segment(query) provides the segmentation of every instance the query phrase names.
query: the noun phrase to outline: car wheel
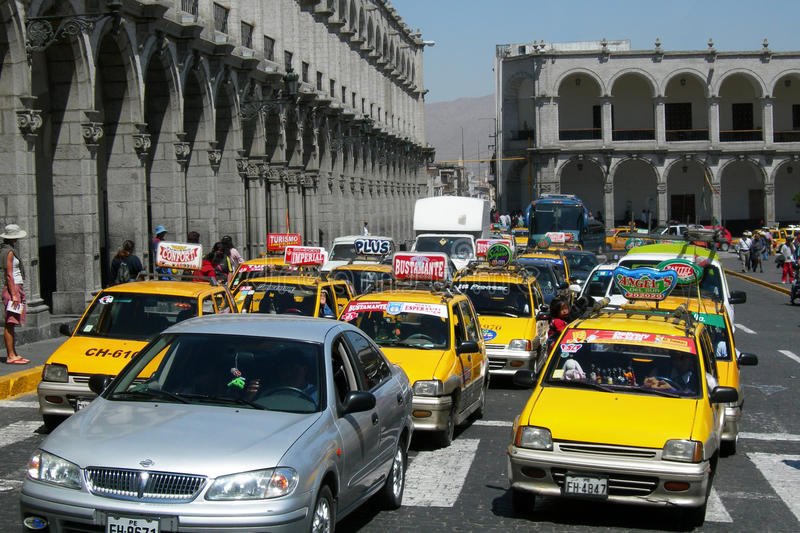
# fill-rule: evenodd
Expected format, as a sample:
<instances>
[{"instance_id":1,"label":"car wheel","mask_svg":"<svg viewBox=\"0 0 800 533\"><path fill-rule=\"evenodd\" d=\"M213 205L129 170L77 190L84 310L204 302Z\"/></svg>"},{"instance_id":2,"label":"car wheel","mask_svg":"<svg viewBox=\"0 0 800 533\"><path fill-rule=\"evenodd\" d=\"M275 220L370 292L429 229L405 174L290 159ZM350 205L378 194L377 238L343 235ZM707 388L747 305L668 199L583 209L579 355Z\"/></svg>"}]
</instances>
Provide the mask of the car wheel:
<instances>
[{"instance_id":1,"label":"car wheel","mask_svg":"<svg viewBox=\"0 0 800 533\"><path fill-rule=\"evenodd\" d=\"M455 427L455 422L456 404L455 399L448 415L446 427L444 430L439 432L437 436L437 442L439 446L443 448L449 446L453 440Z\"/></svg>"},{"instance_id":2,"label":"car wheel","mask_svg":"<svg viewBox=\"0 0 800 533\"><path fill-rule=\"evenodd\" d=\"M707 506L707 499L701 506L689 508L682 511L681 521L686 529L692 529L700 527L704 524Z\"/></svg>"},{"instance_id":3,"label":"car wheel","mask_svg":"<svg viewBox=\"0 0 800 533\"><path fill-rule=\"evenodd\" d=\"M536 496L533 492L511 488L512 503L515 513L522 515L528 515L533 513L535 505Z\"/></svg>"},{"instance_id":4,"label":"car wheel","mask_svg":"<svg viewBox=\"0 0 800 533\"><path fill-rule=\"evenodd\" d=\"M333 533L335 528L335 513L332 494L328 486L324 484L321 488L315 504L310 531L313 533Z\"/></svg>"},{"instance_id":5,"label":"car wheel","mask_svg":"<svg viewBox=\"0 0 800 533\"><path fill-rule=\"evenodd\" d=\"M63 422L67 417L60 415L42 415L44 425L48 432L51 432Z\"/></svg>"},{"instance_id":6,"label":"car wheel","mask_svg":"<svg viewBox=\"0 0 800 533\"><path fill-rule=\"evenodd\" d=\"M732 440L725 440L721 441L720 448L720 453L724 456L731 456L736 454L737 448L738 435Z\"/></svg>"},{"instance_id":7,"label":"car wheel","mask_svg":"<svg viewBox=\"0 0 800 533\"><path fill-rule=\"evenodd\" d=\"M397 447L391 469L385 484L381 493L381 503L384 508L390 510L395 510L401 507L404 490L406 470L407 458L404 447L401 441Z\"/></svg>"},{"instance_id":8,"label":"car wheel","mask_svg":"<svg viewBox=\"0 0 800 533\"><path fill-rule=\"evenodd\" d=\"M724 252L728 252L730 249L730 245L727 243L722 243L720 247L720 249Z\"/></svg>"}]
</instances>

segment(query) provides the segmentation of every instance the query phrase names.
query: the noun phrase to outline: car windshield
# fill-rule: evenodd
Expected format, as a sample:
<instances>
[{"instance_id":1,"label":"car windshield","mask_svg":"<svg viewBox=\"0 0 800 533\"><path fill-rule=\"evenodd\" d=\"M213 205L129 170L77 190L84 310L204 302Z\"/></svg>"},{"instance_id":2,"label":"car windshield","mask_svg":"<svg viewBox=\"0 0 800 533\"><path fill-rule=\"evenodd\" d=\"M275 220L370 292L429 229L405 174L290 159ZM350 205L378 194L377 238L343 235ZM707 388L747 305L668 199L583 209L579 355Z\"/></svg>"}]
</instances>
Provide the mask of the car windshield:
<instances>
[{"instance_id":1,"label":"car windshield","mask_svg":"<svg viewBox=\"0 0 800 533\"><path fill-rule=\"evenodd\" d=\"M471 239L462 237L452 237L441 235L435 236L418 236L414 248L414 252L427 252L444 253L451 257L457 259L469 259L474 257L473 241Z\"/></svg>"},{"instance_id":2,"label":"car windshield","mask_svg":"<svg viewBox=\"0 0 800 533\"><path fill-rule=\"evenodd\" d=\"M351 323L358 327L374 340L379 346L421 349L446 349L449 345L450 330L449 319L433 315L413 312L403 312L395 313L393 304L400 308L405 304L397 302L390 302L386 310L380 310L358 313Z\"/></svg>"},{"instance_id":3,"label":"car windshield","mask_svg":"<svg viewBox=\"0 0 800 533\"><path fill-rule=\"evenodd\" d=\"M317 286L309 284L286 283L279 280L262 282L249 282L242 284L235 290L234 297L235 301L242 306L240 311L250 313L289 314L308 316L318 316L317 293Z\"/></svg>"},{"instance_id":4,"label":"car windshield","mask_svg":"<svg viewBox=\"0 0 800 533\"><path fill-rule=\"evenodd\" d=\"M533 260L527 260L519 259L518 262L530 273L535 277L541 289L544 301L548 304L559 294L559 278L555 271L551 265Z\"/></svg>"},{"instance_id":5,"label":"car windshield","mask_svg":"<svg viewBox=\"0 0 800 533\"><path fill-rule=\"evenodd\" d=\"M556 386L583 386L626 393L651 394L680 397L698 397L702 391L699 375L699 361L692 338L669 335L659 335L637 332L571 329L567 331L556 346L557 354L550 358L550 362L544 374L544 383Z\"/></svg>"},{"instance_id":6,"label":"car windshield","mask_svg":"<svg viewBox=\"0 0 800 533\"><path fill-rule=\"evenodd\" d=\"M383 272L363 270L339 269L334 269L329 276L331 279L348 281L357 295L372 291L385 282L391 282L394 276L389 272Z\"/></svg>"},{"instance_id":7,"label":"car windshield","mask_svg":"<svg viewBox=\"0 0 800 533\"><path fill-rule=\"evenodd\" d=\"M583 211L583 207L552 204L541 204L536 206L534 213L532 224L531 233L535 235L541 235L549 232L568 231L579 231L582 227Z\"/></svg>"},{"instance_id":8,"label":"car windshield","mask_svg":"<svg viewBox=\"0 0 800 533\"><path fill-rule=\"evenodd\" d=\"M348 261L354 258L356 254L355 251L354 245L351 241L351 243L334 244L332 248L329 256L329 260L334 261Z\"/></svg>"},{"instance_id":9,"label":"car windshield","mask_svg":"<svg viewBox=\"0 0 800 533\"><path fill-rule=\"evenodd\" d=\"M719 301L723 295L722 276L718 267L713 264L708 264L703 268L703 272L700 284L700 292L701 296L711 298ZM620 266L631 269L642 267L649 267L654 268L664 260L651 259L632 260L621 259ZM697 296L697 283L681 285L683 284L677 284L670 294L671 296L692 298ZM614 284L611 285L611 294L616 295L621 293L618 287Z\"/></svg>"},{"instance_id":10,"label":"car windshield","mask_svg":"<svg viewBox=\"0 0 800 533\"><path fill-rule=\"evenodd\" d=\"M588 276L588 272L592 270L599 263L595 254L590 252L566 250L563 253L567 261L571 274L575 271L584 271L587 273L584 278Z\"/></svg>"},{"instance_id":11,"label":"car windshield","mask_svg":"<svg viewBox=\"0 0 800 533\"><path fill-rule=\"evenodd\" d=\"M520 317L529 317L535 311L528 288L525 284L481 281L458 281L455 286L469 297L476 311L480 315L504 316L513 318Z\"/></svg>"},{"instance_id":12,"label":"car windshield","mask_svg":"<svg viewBox=\"0 0 800 533\"><path fill-rule=\"evenodd\" d=\"M94 301L85 318L77 327L75 335L81 336L120 339L149 340L168 327L180 321L197 315L197 302L196 298L157 294L121 293L103 293Z\"/></svg>"},{"instance_id":13,"label":"car windshield","mask_svg":"<svg viewBox=\"0 0 800 533\"><path fill-rule=\"evenodd\" d=\"M589 295L589 296L601 298L605 296L607 289L613 278L613 271L604 269L602 270L595 270L588 281L586 285L585 293Z\"/></svg>"},{"instance_id":14,"label":"car windshield","mask_svg":"<svg viewBox=\"0 0 800 533\"><path fill-rule=\"evenodd\" d=\"M237 408L241 406L267 410L306 413L319 411L324 403L324 369L321 344L298 341L291 339L222 334L187 333L183 334L163 335L147 346L125 370L104 395L111 401L150 401L207 404Z\"/></svg>"}]
</instances>

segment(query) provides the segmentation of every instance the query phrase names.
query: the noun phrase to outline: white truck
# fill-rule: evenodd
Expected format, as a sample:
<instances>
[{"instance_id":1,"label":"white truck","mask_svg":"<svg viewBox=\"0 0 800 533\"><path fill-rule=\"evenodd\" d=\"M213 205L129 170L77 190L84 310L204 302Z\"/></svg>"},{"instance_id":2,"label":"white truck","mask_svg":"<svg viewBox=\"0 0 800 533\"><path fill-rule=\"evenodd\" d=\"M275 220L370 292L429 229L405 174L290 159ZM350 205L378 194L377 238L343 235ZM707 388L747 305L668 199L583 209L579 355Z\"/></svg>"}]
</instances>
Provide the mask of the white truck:
<instances>
[{"instance_id":1,"label":"white truck","mask_svg":"<svg viewBox=\"0 0 800 533\"><path fill-rule=\"evenodd\" d=\"M451 258L456 268L460 269L466 266L470 261L475 259L475 239L487 237L490 225L488 201L483 199L453 196L436 196L417 200L414 208L413 227L416 238L411 251L422 252L443 252Z\"/></svg>"}]
</instances>

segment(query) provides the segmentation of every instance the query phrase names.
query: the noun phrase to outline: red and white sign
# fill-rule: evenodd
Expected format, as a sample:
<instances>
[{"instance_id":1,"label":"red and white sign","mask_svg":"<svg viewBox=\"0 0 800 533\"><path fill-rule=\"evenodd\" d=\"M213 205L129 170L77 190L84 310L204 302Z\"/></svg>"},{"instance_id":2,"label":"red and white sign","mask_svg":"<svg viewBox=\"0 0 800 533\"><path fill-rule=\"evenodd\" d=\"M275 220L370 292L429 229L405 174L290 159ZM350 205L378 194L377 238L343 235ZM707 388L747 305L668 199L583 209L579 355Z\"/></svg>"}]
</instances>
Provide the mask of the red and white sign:
<instances>
[{"instance_id":1,"label":"red and white sign","mask_svg":"<svg viewBox=\"0 0 800 533\"><path fill-rule=\"evenodd\" d=\"M283 251L288 246L302 246L302 236L298 233L267 233L267 251Z\"/></svg>"},{"instance_id":2,"label":"red and white sign","mask_svg":"<svg viewBox=\"0 0 800 533\"><path fill-rule=\"evenodd\" d=\"M265 269L265 265L261 264L252 264L244 263L239 266L238 272L263 272Z\"/></svg>"},{"instance_id":3,"label":"red and white sign","mask_svg":"<svg viewBox=\"0 0 800 533\"><path fill-rule=\"evenodd\" d=\"M349 322L357 318L358 314L380 311L385 312L391 315L398 315L404 313L424 314L441 318L448 318L448 306L441 304L433 304L413 302L363 301L352 301L346 307L340 318L345 321Z\"/></svg>"},{"instance_id":4,"label":"red and white sign","mask_svg":"<svg viewBox=\"0 0 800 533\"><path fill-rule=\"evenodd\" d=\"M551 243L557 244L561 244L569 242L573 240L573 236L571 233L559 232L549 232L544 235L549 239Z\"/></svg>"},{"instance_id":5,"label":"red and white sign","mask_svg":"<svg viewBox=\"0 0 800 533\"><path fill-rule=\"evenodd\" d=\"M694 354L697 352L693 338L670 335L666 335L641 332L598 330L570 329L562 339L562 345L576 343L614 343L630 345L640 345L677 350Z\"/></svg>"},{"instance_id":6,"label":"red and white sign","mask_svg":"<svg viewBox=\"0 0 800 533\"><path fill-rule=\"evenodd\" d=\"M499 244L504 244L513 250L513 242L509 239L476 239L475 243L476 247L476 257L485 257L488 249L490 245L501 243Z\"/></svg>"},{"instance_id":7,"label":"red and white sign","mask_svg":"<svg viewBox=\"0 0 800 533\"><path fill-rule=\"evenodd\" d=\"M287 264L295 266L307 266L322 265L326 260L327 254L324 248L320 247L290 246L286 246L284 260Z\"/></svg>"},{"instance_id":8,"label":"red and white sign","mask_svg":"<svg viewBox=\"0 0 800 533\"><path fill-rule=\"evenodd\" d=\"M158 245L156 253L155 263L157 267L176 269L187 269L200 270L202 262L202 245L167 242L162 241Z\"/></svg>"},{"instance_id":9,"label":"red and white sign","mask_svg":"<svg viewBox=\"0 0 800 533\"><path fill-rule=\"evenodd\" d=\"M444 281L446 272L447 258L446 254L436 253L395 253L393 260L393 267L394 275L397 280L436 281Z\"/></svg>"}]
</instances>

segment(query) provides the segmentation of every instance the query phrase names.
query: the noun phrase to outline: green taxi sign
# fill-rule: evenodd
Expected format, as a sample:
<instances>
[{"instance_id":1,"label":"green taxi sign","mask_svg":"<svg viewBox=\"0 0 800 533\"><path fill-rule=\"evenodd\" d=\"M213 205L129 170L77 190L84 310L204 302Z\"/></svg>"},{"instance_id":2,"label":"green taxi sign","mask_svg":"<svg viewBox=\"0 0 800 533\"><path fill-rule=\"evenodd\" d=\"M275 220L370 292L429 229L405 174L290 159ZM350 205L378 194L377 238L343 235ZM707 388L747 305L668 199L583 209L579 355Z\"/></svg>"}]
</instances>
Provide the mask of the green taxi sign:
<instances>
[{"instance_id":1,"label":"green taxi sign","mask_svg":"<svg viewBox=\"0 0 800 533\"><path fill-rule=\"evenodd\" d=\"M489 265L493 267L501 267L506 265L512 260L513 253L510 247L503 243L496 243L489 246L486 251L486 260Z\"/></svg>"},{"instance_id":2,"label":"green taxi sign","mask_svg":"<svg viewBox=\"0 0 800 533\"><path fill-rule=\"evenodd\" d=\"M674 271L677 275L677 283L681 285L688 285L699 282L703 274L703 269L693 262L685 259L669 259L662 262L655 266L659 270L669 270Z\"/></svg>"}]
</instances>

